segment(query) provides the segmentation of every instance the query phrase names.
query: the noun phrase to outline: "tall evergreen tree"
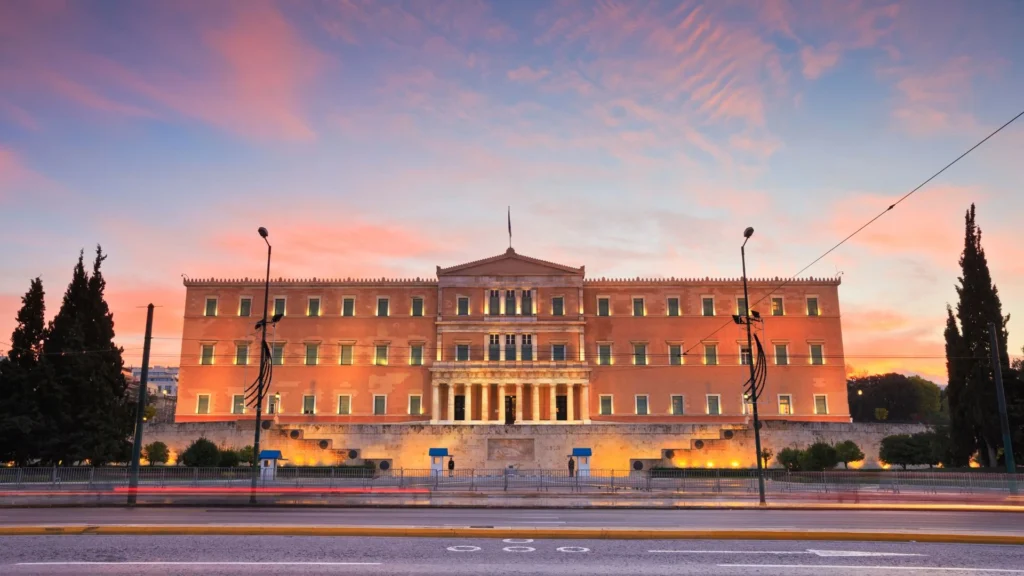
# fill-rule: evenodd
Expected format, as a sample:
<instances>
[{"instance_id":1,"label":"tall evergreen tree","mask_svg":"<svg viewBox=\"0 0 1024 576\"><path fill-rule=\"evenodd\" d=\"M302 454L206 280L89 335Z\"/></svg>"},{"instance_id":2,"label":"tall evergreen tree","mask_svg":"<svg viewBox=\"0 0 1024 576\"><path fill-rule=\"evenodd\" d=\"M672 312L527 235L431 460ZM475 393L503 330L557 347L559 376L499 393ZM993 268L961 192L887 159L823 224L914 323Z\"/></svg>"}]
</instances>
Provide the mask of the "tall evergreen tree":
<instances>
[{"instance_id":1,"label":"tall evergreen tree","mask_svg":"<svg viewBox=\"0 0 1024 576\"><path fill-rule=\"evenodd\" d=\"M17 315L17 325L11 337L11 348L6 357L0 360L0 462L12 461L22 466L37 457L42 428L42 417L39 409L37 391L45 372L41 364L43 343L45 335L44 317L45 313L44 292L41 279L37 277L31 281L30 289L22 298L22 306Z\"/></svg>"},{"instance_id":2,"label":"tall evergreen tree","mask_svg":"<svg viewBox=\"0 0 1024 576\"><path fill-rule=\"evenodd\" d=\"M966 382L962 372L965 352L961 335L951 307L947 304L947 320L944 334L948 380L946 391L946 400L949 406L950 424L950 465L960 467L967 466L971 457L977 449L977 439L973 420L970 415L973 408L970 401L970 397L965 388Z\"/></svg>"},{"instance_id":3,"label":"tall evergreen tree","mask_svg":"<svg viewBox=\"0 0 1024 576\"><path fill-rule=\"evenodd\" d=\"M997 330L997 343L1000 360L1004 373L1009 369L1006 340L1008 316L1003 316L998 291L993 283L981 241L981 231L975 221L975 207L973 203L965 216L965 240L964 249L959 262L962 270L957 289L959 300L956 308L961 342L959 358L954 358L958 377L962 379L962 386L956 395L950 394L950 411L963 413L972 424L979 454L987 465L995 466L997 462L996 452L1002 443L999 419L992 416L997 410L989 330L989 323L995 323Z\"/></svg>"}]
</instances>

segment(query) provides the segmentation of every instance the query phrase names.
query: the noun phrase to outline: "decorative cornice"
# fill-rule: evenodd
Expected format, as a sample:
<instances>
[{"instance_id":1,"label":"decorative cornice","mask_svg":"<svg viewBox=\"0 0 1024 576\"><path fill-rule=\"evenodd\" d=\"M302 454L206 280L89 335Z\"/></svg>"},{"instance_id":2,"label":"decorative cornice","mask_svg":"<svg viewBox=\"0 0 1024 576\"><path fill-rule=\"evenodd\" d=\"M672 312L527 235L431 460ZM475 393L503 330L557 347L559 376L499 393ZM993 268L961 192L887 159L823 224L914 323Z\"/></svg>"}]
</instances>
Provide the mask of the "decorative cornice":
<instances>
[{"instance_id":1,"label":"decorative cornice","mask_svg":"<svg viewBox=\"0 0 1024 576\"><path fill-rule=\"evenodd\" d=\"M591 287L632 285L630 286L651 285L691 285L695 286L716 285L729 285L742 284L744 278L716 278L706 277L702 278L690 277L685 278L667 277L658 278L652 277L618 278L610 278L602 277L593 279L584 279L584 286ZM829 278L823 277L793 278L748 278L747 281L749 285L825 285L839 285L842 280L838 277Z\"/></svg>"},{"instance_id":2,"label":"decorative cornice","mask_svg":"<svg viewBox=\"0 0 1024 576\"><path fill-rule=\"evenodd\" d=\"M573 274L584 274L585 266L577 268L522 255L515 252L514 248L509 248L505 253L498 255L445 268L437 266L437 275L448 274L472 267L498 261L509 258L540 265L547 266Z\"/></svg>"},{"instance_id":3,"label":"decorative cornice","mask_svg":"<svg viewBox=\"0 0 1024 576\"><path fill-rule=\"evenodd\" d=\"M336 286L340 287L351 286L437 286L437 280L424 278L319 278L287 278L272 278L270 282L272 287L281 286L312 286L323 287ZM186 287L199 286L252 286L259 287L264 286L265 280L250 278L185 278L183 282Z\"/></svg>"}]
</instances>

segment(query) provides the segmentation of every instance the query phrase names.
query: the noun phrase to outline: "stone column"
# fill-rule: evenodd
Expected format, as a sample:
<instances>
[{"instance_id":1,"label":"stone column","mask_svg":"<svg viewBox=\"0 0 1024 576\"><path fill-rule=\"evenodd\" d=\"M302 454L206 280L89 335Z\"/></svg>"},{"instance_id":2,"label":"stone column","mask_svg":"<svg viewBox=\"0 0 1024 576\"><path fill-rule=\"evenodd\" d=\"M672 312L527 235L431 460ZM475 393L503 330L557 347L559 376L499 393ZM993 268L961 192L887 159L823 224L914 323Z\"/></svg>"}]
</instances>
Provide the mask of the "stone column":
<instances>
[{"instance_id":1,"label":"stone column","mask_svg":"<svg viewBox=\"0 0 1024 576\"><path fill-rule=\"evenodd\" d=\"M540 305L538 301L538 288L531 288L531 301L532 309L530 312L531 315L535 315L541 310Z\"/></svg>"},{"instance_id":2,"label":"stone column","mask_svg":"<svg viewBox=\"0 0 1024 576\"><path fill-rule=\"evenodd\" d=\"M505 420L504 412L505 408L505 385L503 382L499 382L497 386L498 389L496 405L497 417L496 419L499 424L504 424Z\"/></svg>"},{"instance_id":3,"label":"stone column","mask_svg":"<svg viewBox=\"0 0 1024 576\"><path fill-rule=\"evenodd\" d=\"M540 421L540 396L539 392L540 388L538 384L531 384L532 396L532 407L531 420L535 422Z\"/></svg>"},{"instance_id":4,"label":"stone column","mask_svg":"<svg viewBox=\"0 0 1024 576\"><path fill-rule=\"evenodd\" d=\"M586 382L581 384L580 416L583 423L590 423L590 388L589 383Z\"/></svg>"},{"instance_id":5,"label":"stone column","mask_svg":"<svg viewBox=\"0 0 1024 576\"><path fill-rule=\"evenodd\" d=\"M473 421L472 412L472 399L473 383L468 383L464 385L465 401L465 413L466 417L465 419L467 423Z\"/></svg>"},{"instance_id":6,"label":"stone column","mask_svg":"<svg viewBox=\"0 0 1024 576\"><path fill-rule=\"evenodd\" d=\"M481 421L486 422L489 420L489 398L490 384L485 383L481 385Z\"/></svg>"},{"instance_id":7,"label":"stone column","mask_svg":"<svg viewBox=\"0 0 1024 576\"><path fill-rule=\"evenodd\" d=\"M506 289L499 289L499 315L505 315Z\"/></svg>"},{"instance_id":8,"label":"stone column","mask_svg":"<svg viewBox=\"0 0 1024 576\"><path fill-rule=\"evenodd\" d=\"M574 408L574 398L573 400L574 385L570 383L566 383L567 401L567 421L575 421Z\"/></svg>"},{"instance_id":9,"label":"stone column","mask_svg":"<svg viewBox=\"0 0 1024 576\"><path fill-rule=\"evenodd\" d=\"M549 416L549 420L554 423L557 419L556 395L557 393L557 384L551 383L549 386L550 393Z\"/></svg>"},{"instance_id":10,"label":"stone column","mask_svg":"<svg viewBox=\"0 0 1024 576\"><path fill-rule=\"evenodd\" d=\"M580 362L586 362L585 350L585 346L584 335L581 329L578 340L579 345L578 352L578 358Z\"/></svg>"},{"instance_id":11,"label":"stone column","mask_svg":"<svg viewBox=\"0 0 1024 576\"><path fill-rule=\"evenodd\" d=\"M523 384L518 382L515 384L516 396L516 411L515 418L517 423L521 423L523 420L523 392L522 394Z\"/></svg>"},{"instance_id":12,"label":"stone column","mask_svg":"<svg viewBox=\"0 0 1024 576\"><path fill-rule=\"evenodd\" d=\"M432 393L431 424L437 424L440 416L440 399L439 397L440 383L436 382L432 382Z\"/></svg>"},{"instance_id":13,"label":"stone column","mask_svg":"<svg viewBox=\"0 0 1024 576\"><path fill-rule=\"evenodd\" d=\"M455 383L448 383L448 412L447 421L454 422L455 392Z\"/></svg>"}]
</instances>

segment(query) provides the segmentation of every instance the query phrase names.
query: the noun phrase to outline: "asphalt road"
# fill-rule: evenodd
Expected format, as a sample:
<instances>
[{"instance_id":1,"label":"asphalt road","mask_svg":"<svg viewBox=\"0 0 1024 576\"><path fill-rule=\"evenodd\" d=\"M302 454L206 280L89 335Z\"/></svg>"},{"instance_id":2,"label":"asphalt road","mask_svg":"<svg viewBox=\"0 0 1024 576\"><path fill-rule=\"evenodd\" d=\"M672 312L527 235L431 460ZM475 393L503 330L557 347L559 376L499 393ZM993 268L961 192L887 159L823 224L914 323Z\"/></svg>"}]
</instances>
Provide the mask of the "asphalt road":
<instances>
[{"instance_id":1,"label":"asphalt road","mask_svg":"<svg viewBox=\"0 0 1024 576\"><path fill-rule=\"evenodd\" d=\"M1024 547L904 543L709 541L588 541L289 537L87 536L21 536L0 538L0 575L152 575L356 574L519 575L612 575L638 574L651 575L798 575L947 574L1024 574Z\"/></svg>"},{"instance_id":2,"label":"asphalt road","mask_svg":"<svg viewBox=\"0 0 1024 576\"><path fill-rule=\"evenodd\" d=\"M747 510L678 510L466 509L280 508L56 508L0 509L0 525L107 525L111 524L154 525L180 524L201 525L280 525L480 527L613 528L736 529L828 530L867 531L873 530L970 533L1024 534L1024 513L996 512L931 512Z\"/></svg>"}]
</instances>

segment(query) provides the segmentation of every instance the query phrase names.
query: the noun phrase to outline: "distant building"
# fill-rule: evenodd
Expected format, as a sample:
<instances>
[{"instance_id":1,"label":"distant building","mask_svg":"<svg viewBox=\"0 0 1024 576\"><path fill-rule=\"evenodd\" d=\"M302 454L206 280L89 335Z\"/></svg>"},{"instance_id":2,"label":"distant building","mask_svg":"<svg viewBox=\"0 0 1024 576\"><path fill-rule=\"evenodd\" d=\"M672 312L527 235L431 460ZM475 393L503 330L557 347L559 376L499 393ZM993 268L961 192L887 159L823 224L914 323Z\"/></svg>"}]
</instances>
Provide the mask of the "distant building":
<instances>
[{"instance_id":1,"label":"distant building","mask_svg":"<svg viewBox=\"0 0 1024 576\"><path fill-rule=\"evenodd\" d=\"M178 373L179 369L176 367L154 366L149 368L147 387L149 393L176 397L178 390ZM132 368L131 371L133 380L139 380L141 377L141 368Z\"/></svg>"}]
</instances>

